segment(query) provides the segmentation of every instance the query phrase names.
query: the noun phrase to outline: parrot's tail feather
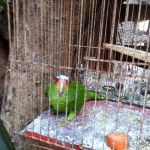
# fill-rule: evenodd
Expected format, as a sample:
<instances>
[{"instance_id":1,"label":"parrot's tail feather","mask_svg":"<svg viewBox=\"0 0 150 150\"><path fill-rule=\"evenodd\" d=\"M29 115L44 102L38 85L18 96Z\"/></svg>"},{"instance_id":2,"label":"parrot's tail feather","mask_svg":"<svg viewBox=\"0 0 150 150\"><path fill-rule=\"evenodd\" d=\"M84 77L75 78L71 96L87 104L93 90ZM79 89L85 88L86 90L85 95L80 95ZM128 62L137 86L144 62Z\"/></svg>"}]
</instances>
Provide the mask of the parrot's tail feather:
<instances>
[{"instance_id":1,"label":"parrot's tail feather","mask_svg":"<svg viewBox=\"0 0 150 150\"><path fill-rule=\"evenodd\" d=\"M95 93L96 92L88 91L86 97L87 99L91 99L95 98ZM96 98L96 99L101 100L105 100L106 99L104 95L99 93L97 93Z\"/></svg>"}]
</instances>

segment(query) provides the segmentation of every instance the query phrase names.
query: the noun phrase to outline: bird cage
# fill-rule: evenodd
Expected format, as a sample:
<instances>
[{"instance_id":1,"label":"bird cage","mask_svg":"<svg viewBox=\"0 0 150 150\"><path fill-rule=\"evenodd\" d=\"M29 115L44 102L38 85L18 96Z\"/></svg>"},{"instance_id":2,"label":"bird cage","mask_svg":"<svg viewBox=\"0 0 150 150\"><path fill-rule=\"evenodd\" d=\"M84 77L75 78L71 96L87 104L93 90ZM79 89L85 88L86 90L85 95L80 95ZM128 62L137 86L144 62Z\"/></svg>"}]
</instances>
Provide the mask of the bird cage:
<instances>
[{"instance_id":1,"label":"bird cage","mask_svg":"<svg viewBox=\"0 0 150 150\"><path fill-rule=\"evenodd\" d=\"M114 149L119 150L123 149L134 150L150 150L150 63L150 4L149 0L64 0L28 0L24 1L18 0L7 0L7 7L9 31L9 44L10 50L8 68L6 73L5 86L5 95L3 101L2 113L1 117L15 145L17 150L24 149L72 149L79 150L83 149L100 150L107 150ZM60 92L60 85L55 79L56 77L59 81L61 76L68 81ZM73 112L69 112L72 107L74 115L70 121L68 117ZM53 101L51 95L58 97ZM63 104L61 103L62 95L64 96L64 100ZM92 93L92 97L88 97L88 93ZM48 90L46 95L46 88L48 84ZM54 85L58 88L55 91ZM81 103L80 107L78 103Z\"/></svg>"}]
</instances>

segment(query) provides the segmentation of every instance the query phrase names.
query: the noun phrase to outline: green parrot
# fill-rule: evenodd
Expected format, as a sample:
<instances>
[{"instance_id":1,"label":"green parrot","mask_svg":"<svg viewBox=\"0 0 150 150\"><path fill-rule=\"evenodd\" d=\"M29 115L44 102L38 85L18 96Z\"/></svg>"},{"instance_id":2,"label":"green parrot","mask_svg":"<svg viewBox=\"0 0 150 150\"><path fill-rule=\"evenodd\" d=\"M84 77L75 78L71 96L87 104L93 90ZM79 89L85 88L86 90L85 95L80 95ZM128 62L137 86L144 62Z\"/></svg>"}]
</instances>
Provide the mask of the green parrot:
<instances>
[{"instance_id":1,"label":"green parrot","mask_svg":"<svg viewBox=\"0 0 150 150\"><path fill-rule=\"evenodd\" d=\"M66 106L68 106L67 108L68 114L69 112L68 119L70 121L72 121L74 119L75 115L75 103L76 105L76 112L79 112L83 106L84 102L84 96L85 90L84 85L80 83L75 83L77 82L73 80L69 81L69 79L67 75L63 74L60 74L56 76L55 81L45 87L45 94L48 98L53 109L59 112L66 112ZM95 93L91 91L87 91L86 98L86 99L90 99L95 98ZM105 98L104 96L98 93L96 98L100 100L104 100ZM77 93L76 91L77 89Z\"/></svg>"}]
</instances>

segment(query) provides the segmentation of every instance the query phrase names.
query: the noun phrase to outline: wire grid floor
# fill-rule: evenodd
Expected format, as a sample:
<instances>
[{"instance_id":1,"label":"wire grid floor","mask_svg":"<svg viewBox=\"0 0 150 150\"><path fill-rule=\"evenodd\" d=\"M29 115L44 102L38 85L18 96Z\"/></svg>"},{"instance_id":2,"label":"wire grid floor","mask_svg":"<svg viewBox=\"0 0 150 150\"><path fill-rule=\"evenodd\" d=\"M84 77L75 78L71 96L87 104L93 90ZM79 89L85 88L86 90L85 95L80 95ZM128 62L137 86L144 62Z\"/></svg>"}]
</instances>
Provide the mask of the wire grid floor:
<instances>
[{"instance_id":1,"label":"wire grid floor","mask_svg":"<svg viewBox=\"0 0 150 150\"><path fill-rule=\"evenodd\" d=\"M96 106L94 100L86 102L84 113L85 111L84 123L82 115L83 110L77 114L74 122L68 123L65 126L65 114L61 113L57 116L58 115L49 115L48 109L45 111L26 127L22 132L27 133L35 133L38 135L37 140L42 140L48 143L48 138L55 140L53 144L57 143L65 147L65 143L72 145L72 143L77 146L80 146L77 149L82 146L86 148L97 150L101 149L110 150L110 149L107 145L105 138L107 134L113 131L121 132L126 133L128 132L130 145L129 150L136 150L137 148L141 149L146 150L150 149L149 137L150 133L150 110L146 108L143 114L143 108L139 108L134 106L130 106L121 104L118 110L118 104L113 102L100 101L96 101ZM35 138L32 134L28 134L26 135ZM48 137L42 139L41 136ZM140 129L142 123L142 132ZM144 116L144 121L141 120ZM117 122L117 128L115 127ZM118 120L116 123L116 118ZM83 133L84 130L84 135Z\"/></svg>"}]
</instances>

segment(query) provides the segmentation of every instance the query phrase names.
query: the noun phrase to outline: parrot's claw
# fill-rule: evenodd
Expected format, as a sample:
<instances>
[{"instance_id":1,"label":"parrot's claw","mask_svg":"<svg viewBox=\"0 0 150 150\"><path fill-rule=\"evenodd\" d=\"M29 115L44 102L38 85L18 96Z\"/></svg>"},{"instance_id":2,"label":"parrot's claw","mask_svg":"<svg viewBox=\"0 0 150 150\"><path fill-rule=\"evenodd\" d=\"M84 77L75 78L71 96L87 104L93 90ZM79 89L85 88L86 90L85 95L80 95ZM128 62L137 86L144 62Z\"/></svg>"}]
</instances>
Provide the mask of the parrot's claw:
<instances>
[{"instance_id":1,"label":"parrot's claw","mask_svg":"<svg viewBox=\"0 0 150 150\"><path fill-rule=\"evenodd\" d=\"M75 113L73 114L72 112L71 115L69 114L68 118L66 119L66 117L61 117L61 122L60 123L59 122L57 127L65 127L67 125L71 124L74 120ZM70 116L71 116L71 117ZM70 117L70 118L69 118Z\"/></svg>"},{"instance_id":2,"label":"parrot's claw","mask_svg":"<svg viewBox=\"0 0 150 150\"><path fill-rule=\"evenodd\" d=\"M72 121L73 120L75 116L75 112L70 112L68 116L68 121Z\"/></svg>"}]
</instances>

